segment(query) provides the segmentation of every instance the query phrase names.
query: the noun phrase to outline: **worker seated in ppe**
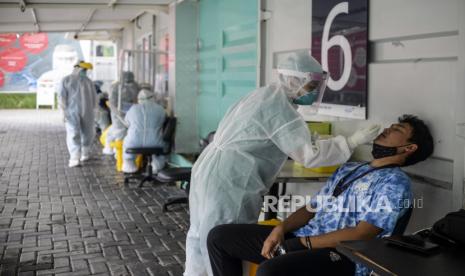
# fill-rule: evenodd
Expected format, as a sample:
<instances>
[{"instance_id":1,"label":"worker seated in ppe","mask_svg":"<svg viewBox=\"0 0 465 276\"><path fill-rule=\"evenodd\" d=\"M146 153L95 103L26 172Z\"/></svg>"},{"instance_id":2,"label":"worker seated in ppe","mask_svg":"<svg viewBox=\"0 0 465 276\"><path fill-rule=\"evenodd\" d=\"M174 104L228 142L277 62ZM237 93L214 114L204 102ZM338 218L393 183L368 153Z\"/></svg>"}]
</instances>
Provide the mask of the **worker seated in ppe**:
<instances>
[{"instance_id":1,"label":"worker seated in ppe","mask_svg":"<svg viewBox=\"0 0 465 276\"><path fill-rule=\"evenodd\" d=\"M68 149L70 156L69 163L69 167L73 167L77 166L82 162L87 161L90 157L90 150L94 136L94 115L96 104L96 93L94 84L87 76L87 70L92 70L92 64L81 61L75 65L72 74L64 77L59 87L58 100L60 106L63 110L66 128L66 140Z\"/></svg>"},{"instance_id":2,"label":"worker seated in ppe","mask_svg":"<svg viewBox=\"0 0 465 276\"><path fill-rule=\"evenodd\" d=\"M230 108L220 123L212 143L203 151L194 165L192 171L189 199L190 215L190 226L186 241L186 269L184 275L211 275L210 264L206 244L207 234L216 225L228 223L257 223L264 196L269 190L279 172L289 156L306 167L315 167L335 165L347 161L355 147L372 140L378 134L379 126L373 126L358 131L349 138L338 136L325 140L312 141L307 125L296 109L298 105L307 105L317 107L323 95L328 77L316 60L307 53L291 53L289 57L278 65L279 81L251 92Z\"/></svg>"},{"instance_id":3,"label":"worker seated in ppe","mask_svg":"<svg viewBox=\"0 0 465 276\"><path fill-rule=\"evenodd\" d=\"M114 153L113 149L110 146L111 143L117 140L122 140L126 135L127 126L125 124L124 119L125 113L129 110L131 106L137 102L137 94L139 90L139 86L134 80L134 74L131 72L123 72L122 77L122 85L118 82L113 85L109 99L111 114L111 118L112 124L108 132L106 141L105 146L102 152L106 155L113 155ZM120 107L118 106L119 100L119 90L121 90L121 102Z\"/></svg>"},{"instance_id":4,"label":"worker seated in ppe","mask_svg":"<svg viewBox=\"0 0 465 276\"><path fill-rule=\"evenodd\" d=\"M154 101L165 109L166 109L166 106L162 104L164 100L162 95L156 91L154 91L152 85L148 83L141 83L140 85L140 89L146 89L150 91L153 91L154 95Z\"/></svg>"},{"instance_id":5,"label":"worker seated in ppe","mask_svg":"<svg viewBox=\"0 0 465 276\"><path fill-rule=\"evenodd\" d=\"M130 148L147 147L162 147L166 144L163 141L162 130L166 115L164 109L154 101L154 94L149 90L144 89L139 92L138 99L138 104L132 106L125 116L125 120L128 126L127 136L124 138L123 147L123 165L122 170L126 173L133 173L137 171L137 167L135 163L135 155L126 153L126 149ZM154 155L152 159L152 168L154 173L156 173L165 166L165 156L156 156Z\"/></svg>"},{"instance_id":6,"label":"worker seated in ppe","mask_svg":"<svg viewBox=\"0 0 465 276\"><path fill-rule=\"evenodd\" d=\"M410 178L399 168L412 165L424 160L432 154L434 147L433 139L427 126L415 116L405 115L399 118L399 122L385 129L374 141L372 153L374 159L370 162L349 162L340 167L329 179L324 187L311 199L307 205L299 209L277 227L253 224L220 225L211 230L208 237L208 249L214 276L242 275L242 260L260 264L256 276L279 275L369 275L370 271L365 267L352 261L334 249L340 241L372 239L376 237L389 236L393 233L399 219L408 212L413 202Z\"/></svg>"},{"instance_id":7,"label":"worker seated in ppe","mask_svg":"<svg viewBox=\"0 0 465 276\"><path fill-rule=\"evenodd\" d=\"M104 82L100 81L94 81L94 83L97 95L97 106L95 116L95 123L98 131L102 132L104 130L110 125L111 125L110 110L108 106L107 107L108 95L107 93L102 91L101 88Z\"/></svg>"}]
</instances>

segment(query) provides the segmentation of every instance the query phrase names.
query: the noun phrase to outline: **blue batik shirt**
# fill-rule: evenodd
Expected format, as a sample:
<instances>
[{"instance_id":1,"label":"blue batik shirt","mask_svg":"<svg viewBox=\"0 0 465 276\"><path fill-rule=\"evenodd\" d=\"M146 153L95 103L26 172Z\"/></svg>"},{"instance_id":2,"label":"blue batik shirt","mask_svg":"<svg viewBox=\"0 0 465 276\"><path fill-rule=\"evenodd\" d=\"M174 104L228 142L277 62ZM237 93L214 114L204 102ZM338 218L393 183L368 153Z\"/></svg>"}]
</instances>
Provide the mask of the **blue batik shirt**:
<instances>
[{"instance_id":1,"label":"blue batik shirt","mask_svg":"<svg viewBox=\"0 0 465 276\"><path fill-rule=\"evenodd\" d=\"M336 198L332 197L334 189L340 180L356 168L361 165L351 176L346 179L345 183L347 183L368 171L374 169L368 164L362 165L362 163L352 162L343 165L329 178L326 184L311 200L309 205L316 214L307 224L293 233L297 236L315 236L343 229L349 227L356 227L359 222L364 221L383 230L378 237L391 235L397 221L408 209L412 202L412 196L409 177L399 168L395 167L385 168L373 171L357 179L350 184L347 189ZM357 263L355 275L368 275L370 270Z\"/></svg>"}]
</instances>

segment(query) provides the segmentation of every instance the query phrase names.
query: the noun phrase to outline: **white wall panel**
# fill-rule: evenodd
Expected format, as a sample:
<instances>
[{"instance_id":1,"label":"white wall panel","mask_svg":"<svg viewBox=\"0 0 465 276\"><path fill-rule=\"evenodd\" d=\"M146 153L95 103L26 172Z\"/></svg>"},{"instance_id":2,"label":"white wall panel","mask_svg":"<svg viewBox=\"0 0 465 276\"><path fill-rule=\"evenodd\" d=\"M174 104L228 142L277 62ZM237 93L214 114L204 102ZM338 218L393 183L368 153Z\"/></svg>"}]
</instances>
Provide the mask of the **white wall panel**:
<instances>
[{"instance_id":1,"label":"white wall panel","mask_svg":"<svg viewBox=\"0 0 465 276\"><path fill-rule=\"evenodd\" d=\"M417 205L413 212L408 226L406 232L411 233L421 229L431 227L434 222L445 216L445 214L454 210L451 199L452 195L452 191L428 185L418 181L413 181L412 190L415 199L415 203L422 205Z\"/></svg>"},{"instance_id":2,"label":"white wall panel","mask_svg":"<svg viewBox=\"0 0 465 276\"><path fill-rule=\"evenodd\" d=\"M426 34L448 32L457 30L458 15L457 10L458 1L463 1L461 0L369 0L369 34L370 40L376 40L390 38L410 36L416 36Z\"/></svg>"},{"instance_id":3,"label":"white wall panel","mask_svg":"<svg viewBox=\"0 0 465 276\"><path fill-rule=\"evenodd\" d=\"M415 62L371 64L369 68L370 72L370 79L368 88L370 92L369 99L369 116L370 120L386 125L393 122L400 114L414 114L431 123L431 129L436 142L435 155L444 158L453 158L453 142L455 129L454 110L454 93L456 89L456 61L432 61L430 62Z\"/></svg>"},{"instance_id":4,"label":"white wall panel","mask_svg":"<svg viewBox=\"0 0 465 276\"><path fill-rule=\"evenodd\" d=\"M455 35L427 38L403 40L387 41L373 43L371 49L373 53L371 58L371 62L398 61L417 61L420 59L456 58L458 51L458 37L455 32Z\"/></svg>"},{"instance_id":5,"label":"white wall panel","mask_svg":"<svg viewBox=\"0 0 465 276\"><path fill-rule=\"evenodd\" d=\"M271 18L267 21L266 28L266 35L267 39L266 44L266 60L267 68L265 68L265 82L268 83L273 79L273 72L270 70L273 62L273 53L298 49L311 48L311 0L268 0L265 6L267 10L271 11Z\"/></svg>"}]
</instances>

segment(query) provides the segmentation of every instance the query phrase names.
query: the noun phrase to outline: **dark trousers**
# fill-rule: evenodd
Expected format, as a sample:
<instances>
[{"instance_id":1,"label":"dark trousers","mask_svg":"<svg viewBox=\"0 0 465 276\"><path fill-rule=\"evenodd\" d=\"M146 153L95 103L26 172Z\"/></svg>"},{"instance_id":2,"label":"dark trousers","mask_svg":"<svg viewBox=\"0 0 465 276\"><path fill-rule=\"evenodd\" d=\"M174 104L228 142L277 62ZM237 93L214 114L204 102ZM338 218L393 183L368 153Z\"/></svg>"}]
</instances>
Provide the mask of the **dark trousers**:
<instances>
[{"instance_id":1,"label":"dark trousers","mask_svg":"<svg viewBox=\"0 0 465 276\"><path fill-rule=\"evenodd\" d=\"M268 259L261 256L261 252L264 242L275 226L270 226L251 224L231 224L215 226L209 233L207 241L208 251L214 276L242 276L242 260L260 264L256 276L272 276L327 275L354 275L355 269L355 264L332 248L309 250L301 244L297 245L293 242L292 249L288 250L287 254ZM296 237L292 234L287 234L285 238L286 242Z\"/></svg>"}]
</instances>

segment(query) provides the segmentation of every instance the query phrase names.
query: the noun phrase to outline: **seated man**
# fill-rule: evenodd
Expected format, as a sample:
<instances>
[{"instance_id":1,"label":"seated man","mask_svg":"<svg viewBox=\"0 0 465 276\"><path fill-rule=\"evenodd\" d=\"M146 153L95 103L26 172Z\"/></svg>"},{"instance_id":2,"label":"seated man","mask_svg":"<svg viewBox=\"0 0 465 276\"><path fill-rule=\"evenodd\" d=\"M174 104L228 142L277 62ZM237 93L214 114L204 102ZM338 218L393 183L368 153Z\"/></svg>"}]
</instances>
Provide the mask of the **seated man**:
<instances>
[{"instance_id":1,"label":"seated man","mask_svg":"<svg viewBox=\"0 0 465 276\"><path fill-rule=\"evenodd\" d=\"M142 89L138 95L138 104L132 106L127 113L125 117L125 120L128 125L128 133L123 142L123 163L122 170L126 173L133 173L137 171L137 167L135 163L135 155L126 153L126 148L147 147L163 147L164 145L162 134L162 130L166 115L164 109L154 101L155 96L154 93L146 89ZM152 169L154 173L156 173L165 166L165 156L153 156L152 163Z\"/></svg>"},{"instance_id":2,"label":"seated man","mask_svg":"<svg viewBox=\"0 0 465 276\"><path fill-rule=\"evenodd\" d=\"M368 275L367 269L359 264L355 264L343 255L338 254L334 248L340 241L370 239L391 234L399 218L407 211L409 206L405 202L411 203L412 197L409 178L399 167L412 165L424 160L432 154L434 146L432 137L427 126L415 116L405 115L399 118L399 122L384 130L374 141L372 153L374 160L369 163L346 163L335 172L308 205L298 210L290 216L280 225L276 227L252 224L242 224L220 225L210 231L207 242L210 260L214 275L242 275L241 261L245 260L260 264L256 276L276 275ZM323 198L326 204L321 204Z\"/></svg>"}]
</instances>

